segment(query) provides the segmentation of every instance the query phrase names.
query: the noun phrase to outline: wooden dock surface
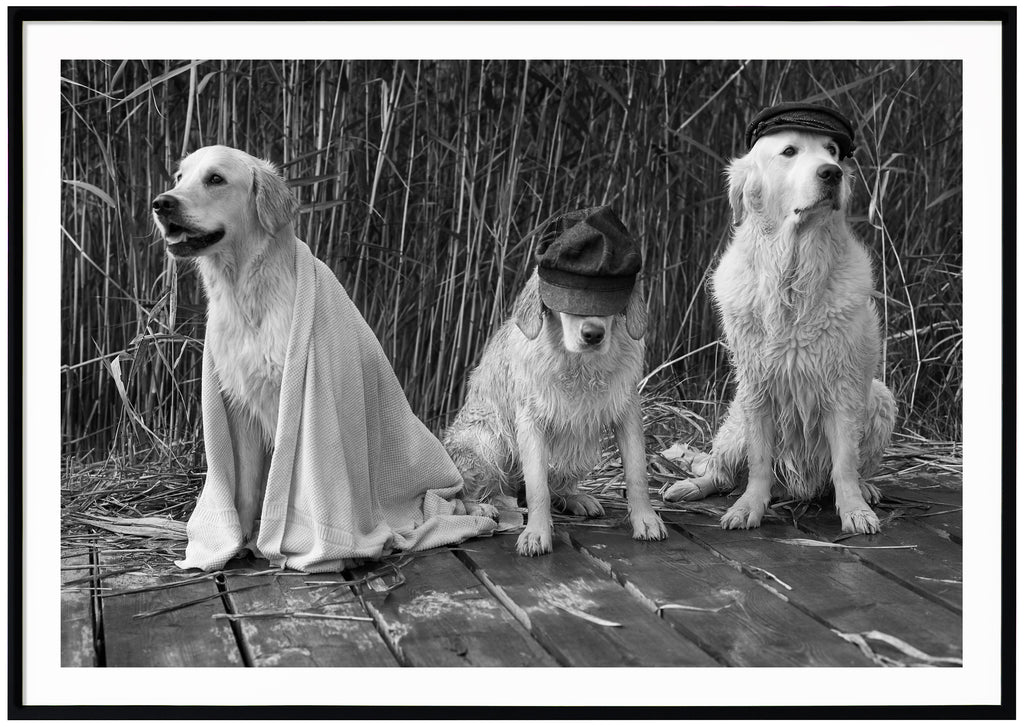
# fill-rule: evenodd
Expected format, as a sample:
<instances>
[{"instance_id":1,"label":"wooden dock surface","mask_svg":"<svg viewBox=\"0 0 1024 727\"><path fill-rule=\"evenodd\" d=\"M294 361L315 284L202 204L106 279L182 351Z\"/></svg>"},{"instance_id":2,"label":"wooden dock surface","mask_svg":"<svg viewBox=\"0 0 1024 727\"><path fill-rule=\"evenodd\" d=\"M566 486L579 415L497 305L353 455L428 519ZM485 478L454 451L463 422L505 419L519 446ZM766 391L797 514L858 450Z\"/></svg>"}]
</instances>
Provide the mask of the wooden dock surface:
<instances>
[{"instance_id":1,"label":"wooden dock surface","mask_svg":"<svg viewBox=\"0 0 1024 727\"><path fill-rule=\"evenodd\" d=\"M837 517L830 507L775 508L779 517L752 531L720 530L713 509L730 504L727 498L708 499L689 511L662 511L670 531L668 540L649 544L632 540L620 510L598 520L556 523L555 552L536 559L515 555L515 532L471 540L457 547L395 557L336 575L268 571L267 562L235 560L218 575L141 564L132 553L111 552L92 544L66 552L62 560L62 666L817 666L958 665L962 656L962 502L959 476L883 486L882 534L842 538Z\"/></svg>"}]
</instances>

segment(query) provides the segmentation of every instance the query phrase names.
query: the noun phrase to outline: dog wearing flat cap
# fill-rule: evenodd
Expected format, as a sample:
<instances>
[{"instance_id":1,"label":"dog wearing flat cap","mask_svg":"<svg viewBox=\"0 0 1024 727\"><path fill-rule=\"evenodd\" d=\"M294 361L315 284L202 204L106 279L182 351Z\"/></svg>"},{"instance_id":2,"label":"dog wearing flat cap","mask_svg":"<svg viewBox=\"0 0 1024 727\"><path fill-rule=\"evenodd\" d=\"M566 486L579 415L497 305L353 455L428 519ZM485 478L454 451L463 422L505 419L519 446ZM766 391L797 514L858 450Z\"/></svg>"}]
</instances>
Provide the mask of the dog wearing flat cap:
<instances>
[{"instance_id":1,"label":"dog wearing flat cap","mask_svg":"<svg viewBox=\"0 0 1024 727\"><path fill-rule=\"evenodd\" d=\"M499 510L515 506L517 496L525 490L528 519L515 547L522 556L538 556L552 551L552 504L566 513L590 517L604 515L602 506L594 497L578 491L578 482L599 462L604 428L613 430L624 467L628 511L634 539L655 540L666 538L666 529L649 500L644 439L637 386L642 371L647 314L640 283L641 255L634 240L611 208L604 206L572 212L562 218L562 233L538 249L536 270L514 303L512 315L487 343L478 366L470 375L465 403L444 436L444 444L465 480L464 497L470 513L498 518Z\"/></svg>"},{"instance_id":2,"label":"dog wearing flat cap","mask_svg":"<svg viewBox=\"0 0 1024 727\"><path fill-rule=\"evenodd\" d=\"M710 455L693 458L693 477L664 487L665 501L694 500L732 490L746 478L746 490L720 519L723 529L758 527L775 489L789 499L811 500L832 491L844 533L874 533L880 522L870 505L878 501L879 490L865 481L876 471L893 430L897 406L891 393L876 377L880 368L881 334L870 261L865 247L853 236L846 217L851 191L844 159L854 151L854 125L836 109L818 105L789 103L768 108L753 117L746 131L747 154L733 161L727 172L734 227L731 241L711 279L711 290L721 320L735 375L736 394L714 439Z\"/></svg>"}]
</instances>

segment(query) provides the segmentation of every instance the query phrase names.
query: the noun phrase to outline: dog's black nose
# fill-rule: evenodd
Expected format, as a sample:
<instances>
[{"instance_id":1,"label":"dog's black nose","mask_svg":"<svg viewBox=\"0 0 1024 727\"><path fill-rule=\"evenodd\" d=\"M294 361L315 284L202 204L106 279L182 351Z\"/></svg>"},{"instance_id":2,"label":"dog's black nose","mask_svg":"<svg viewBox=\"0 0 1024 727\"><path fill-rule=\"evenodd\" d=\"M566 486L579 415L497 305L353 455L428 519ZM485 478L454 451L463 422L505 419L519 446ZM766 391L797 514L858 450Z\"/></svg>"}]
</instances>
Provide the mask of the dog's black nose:
<instances>
[{"instance_id":1,"label":"dog's black nose","mask_svg":"<svg viewBox=\"0 0 1024 727\"><path fill-rule=\"evenodd\" d=\"M154 199L152 206L155 212L159 215L165 215L175 211L178 207L178 200L174 196L166 194L161 194Z\"/></svg>"},{"instance_id":2,"label":"dog's black nose","mask_svg":"<svg viewBox=\"0 0 1024 727\"><path fill-rule=\"evenodd\" d=\"M843 177L843 171L840 166L833 164L824 164L818 167L817 176L828 185L837 185Z\"/></svg>"},{"instance_id":3,"label":"dog's black nose","mask_svg":"<svg viewBox=\"0 0 1024 727\"><path fill-rule=\"evenodd\" d=\"M581 328L581 334L584 341L589 345L596 345L601 343L605 334L604 326L590 322L585 322Z\"/></svg>"}]
</instances>

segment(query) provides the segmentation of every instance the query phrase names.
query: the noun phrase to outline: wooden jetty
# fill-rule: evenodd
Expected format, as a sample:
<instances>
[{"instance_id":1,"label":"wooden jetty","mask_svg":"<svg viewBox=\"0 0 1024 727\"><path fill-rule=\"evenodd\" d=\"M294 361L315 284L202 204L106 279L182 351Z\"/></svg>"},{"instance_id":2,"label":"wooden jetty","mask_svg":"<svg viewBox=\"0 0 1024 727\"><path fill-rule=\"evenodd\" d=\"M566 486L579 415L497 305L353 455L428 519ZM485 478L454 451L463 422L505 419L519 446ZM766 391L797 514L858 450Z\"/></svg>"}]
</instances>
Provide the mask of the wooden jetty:
<instances>
[{"instance_id":1,"label":"wooden jetty","mask_svg":"<svg viewBox=\"0 0 1024 727\"><path fill-rule=\"evenodd\" d=\"M67 666L355 666L817 666L958 665L962 656L962 543L960 478L953 476L903 479L897 487L883 483L882 534L843 537L831 507L775 508L779 517L752 531L720 530L713 512L732 500L713 498L688 511L662 511L671 533L665 542L633 542L620 509L599 520L557 522L555 552L543 558L517 557L514 531L420 554L399 555L343 573L324 575L269 570L265 561L235 560L216 576L140 562L136 554L110 550L98 543L67 551L62 559L62 665Z\"/></svg>"}]
</instances>

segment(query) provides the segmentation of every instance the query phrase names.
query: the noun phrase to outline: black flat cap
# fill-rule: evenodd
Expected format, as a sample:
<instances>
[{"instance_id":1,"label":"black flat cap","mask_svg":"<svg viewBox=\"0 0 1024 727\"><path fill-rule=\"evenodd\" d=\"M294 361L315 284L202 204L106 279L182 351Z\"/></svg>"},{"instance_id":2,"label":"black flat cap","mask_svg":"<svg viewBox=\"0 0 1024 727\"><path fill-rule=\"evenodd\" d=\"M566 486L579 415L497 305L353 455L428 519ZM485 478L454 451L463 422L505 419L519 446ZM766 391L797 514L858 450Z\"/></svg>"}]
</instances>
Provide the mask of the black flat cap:
<instances>
[{"instance_id":1,"label":"black flat cap","mask_svg":"<svg viewBox=\"0 0 1024 727\"><path fill-rule=\"evenodd\" d=\"M850 156L856 148L854 144L854 128L850 120L834 108L822 105L792 102L779 104L762 110L751 120L747 127L745 138L748 150L762 136L784 130L795 130L828 135L835 139L839 147L839 159Z\"/></svg>"},{"instance_id":2,"label":"black flat cap","mask_svg":"<svg viewBox=\"0 0 1024 727\"><path fill-rule=\"evenodd\" d=\"M549 309L577 315L614 315L624 311L641 265L641 256L636 243L610 206L599 206L568 213L561 218L562 233L538 249L537 256L541 300Z\"/></svg>"}]
</instances>

